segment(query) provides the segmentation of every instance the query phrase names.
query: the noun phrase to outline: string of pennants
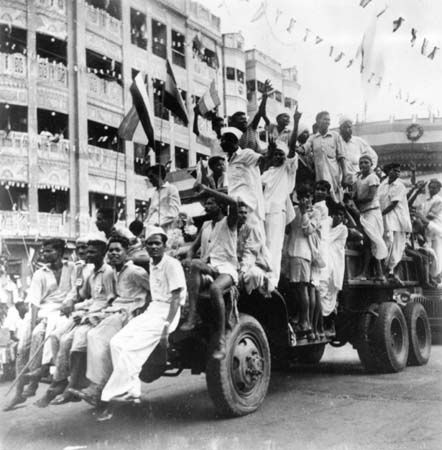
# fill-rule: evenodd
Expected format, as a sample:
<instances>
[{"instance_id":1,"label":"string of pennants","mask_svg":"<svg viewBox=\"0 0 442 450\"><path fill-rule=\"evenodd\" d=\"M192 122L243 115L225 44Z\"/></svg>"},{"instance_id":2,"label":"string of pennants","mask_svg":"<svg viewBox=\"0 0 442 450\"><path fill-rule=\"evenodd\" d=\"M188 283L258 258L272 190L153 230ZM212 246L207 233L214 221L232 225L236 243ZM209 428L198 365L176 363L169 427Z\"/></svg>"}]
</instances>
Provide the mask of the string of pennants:
<instances>
[{"instance_id":1,"label":"string of pennants","mask_svg":"<svg viewBox=\"0 0 442 450\"><path fill-rule=\"evenodd\" d=\"M268 0L262 0L262 1L249 22L253 23L262 19L266 20L271 34L281 45L293 47L295 43L288 43L280 39L273 30L275 26L283 27L284 31L294 38L294 30L301 28L300 42L307 44L312 42L316 46L323 45L328 45L328 57L332 59L335 63L343 64L346 69L357 67L360 60L359 69L360 73L366 75L366 82L377 88L386 87L387 90L394 95L395 99L402 101L412 106L426 106L430 112L433 106L414 96L407 90L388 80L374 72L369 72L370 68L363 65L363 55L362 42L358 47L353 57L347 55L335 45L317 33L311 28L301 25L295 17L290 17L283 22L283 11L280 9L270 12L268 5ZM420 48L421 54L433 61L438 54L439 46L433 45L431 50L429 40L423 37ZM396 33L402 26L405 21L401 16L392 22L392 33ZM418 32L414 26L411 30L411 36L410 43L413 48L418 40ZM387 10L389 6L386 6L375 15L378 20ZM360 0L360 6L364 8L373 0ZM226 3L222 2L220 6L227 7ZM250 0L242 0L247 2Z\"/></svg>"},{"instance_id":2,"label":"string of pennants","mask_svg":"<svg viewBox=\"0 0 442 450\"><path fill-rule=\"evenodd\" d=\"M439 53L440 48L436 45L432 44L430 46L430 41L424 36L421 41L417 37L421 34L414 26L409 29L410 37L410 43L411 47L415 47L416 42L419 40L422 43L416 48L420 48L420 53L424 56L431 60L433 60ZM404 28L402 25L407 21L401 16L400 16L392 22L392 32L396 33L399 29L404 30ZM360 7L364 8L373 1L371 0L360 0Z\"/></svg>"}]
</instances>

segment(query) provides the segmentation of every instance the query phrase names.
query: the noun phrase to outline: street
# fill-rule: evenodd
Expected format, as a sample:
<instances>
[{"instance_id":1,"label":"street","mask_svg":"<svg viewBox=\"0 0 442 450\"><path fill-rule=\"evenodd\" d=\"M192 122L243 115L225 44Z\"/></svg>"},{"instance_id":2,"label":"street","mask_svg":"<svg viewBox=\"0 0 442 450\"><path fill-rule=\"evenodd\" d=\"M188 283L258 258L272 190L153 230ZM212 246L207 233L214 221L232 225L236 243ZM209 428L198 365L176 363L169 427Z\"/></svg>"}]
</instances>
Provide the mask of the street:
<instances>
[{"instance_id":1,"label":"street","mask_svg":"<svg viewBox=\"0 0 442 450\"><path fill-rule=\"evenodd\" d=\"M10 450L93 449L243 449L288 449L301 448L305 450L328 449L338 450L379 449L442 449L442 346L433 346L430 361L426 367L408 367L403 373L383 375L366 375L359 362L356 351L348 346L340 349L328 347L322 362L315 367L301 366L290 372L273 372L269 392L259 412L242 418L225 420L217 417L206 390L204 375L192 376L186 372L177 378L163 378L151 385L144 385L147 402L141 407L121 407L110 422L96 423L90 406L83 402L40 409L33 405L34 398L10 413L1 413L1 448ZM0 385L0 392L3 398L9 383ZM42 385L36 397L42 394L47 385Z\"/></svg>"}]
</instances>

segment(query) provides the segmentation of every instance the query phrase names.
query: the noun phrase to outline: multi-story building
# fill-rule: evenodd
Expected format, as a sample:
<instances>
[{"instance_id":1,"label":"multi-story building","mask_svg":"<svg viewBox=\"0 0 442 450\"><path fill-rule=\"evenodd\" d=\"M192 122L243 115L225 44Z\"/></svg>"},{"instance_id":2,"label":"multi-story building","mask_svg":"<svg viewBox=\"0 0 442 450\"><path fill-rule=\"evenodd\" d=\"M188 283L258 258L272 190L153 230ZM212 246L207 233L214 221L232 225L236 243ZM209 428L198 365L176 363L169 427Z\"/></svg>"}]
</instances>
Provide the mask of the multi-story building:
<instances>
[{"instance_id":1,"label":"multi-story building","mask_svg":"<svg viewBox=\"0 0 442 450\"><path fill-rule=\"evenodd\" d=\"M199 156L210 154L210 149L196 143L190 123L188 127L161 106L161 89L166 77L166 57L171 62L177 83L189 112L213 79L222 86L220 20L199 4L189 0L75 0L0 0L0 236L18 262L28 258L27 252L39 237L57 236L71 239L92 229L95 209L100 206L118 206L121 218L134 218L148 198L148 186L143 176L145 136L135 134L134 142L119 142L116 130L132 104L129 87L138 70L147 74L148 91L155 111L155 127L156 151L150 151L148 163L170 161L172 171L194 165Z\"/></svg>"}]
</instances>

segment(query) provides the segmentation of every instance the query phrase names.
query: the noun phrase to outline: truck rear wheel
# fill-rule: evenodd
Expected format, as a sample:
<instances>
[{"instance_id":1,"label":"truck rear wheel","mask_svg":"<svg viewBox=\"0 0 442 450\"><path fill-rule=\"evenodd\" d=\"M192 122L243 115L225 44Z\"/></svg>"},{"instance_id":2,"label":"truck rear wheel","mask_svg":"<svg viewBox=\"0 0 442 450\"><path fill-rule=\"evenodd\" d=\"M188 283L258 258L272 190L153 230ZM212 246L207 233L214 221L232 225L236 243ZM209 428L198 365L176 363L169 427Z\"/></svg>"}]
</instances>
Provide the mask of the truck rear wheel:
<instances>
[{"instance_id":1,"label":"truck rear wheel","mask_svg":"<svg viewBox=\"0 0 442 450\"><path fill-rule=\"evenodd\" d=\"M423 365L427 363L429 359L431 351L431 333L429 320L424 307L419 303L412 302L407 304L403 310L408 329L410 345L408 359L408 365Z\"/></svg>"},{"instance_id":2,"label":"truck rear wheel","mask_svg":"<svg viewBox=\"0 0 442 450\"><path fill-rule=\"evenodd\" d=\"M357 350L360 360L366 371L371 373L379 371L379 363L377 359L374 341L374 325L377 318L378 305L371 305L368 311L365 311L359 320L358 331L360 338L357 346Z\"/></svg>"},{"instance_id":3,"label":"truck rear wheel","mask_svg":"<svg viewBox=\"0 0 442 450\"><path fill-rule=\"evenodd\" d=\"M270 349L265 332L257 320L248 315L241 314L238 323L226 337L226 356L224 360L218 361L213 359L209 360L206 371L206 382L210 396L218 412L224 416L235 417L246 415L257 410L265 398L269 385L271 369Z\"/></svg>"},{"instance_id":4,"label":"truck rear wheel","mask_svg":"<svg viewBox=\"0 0 442 450\"><path fill-rule=\"evenodd\" d=\"M373 333L375 348L376 358L378 362L378 367L381 372L398 372L404 369L407 363L409 348L408 331L406 321L401 309L395 302L386 302L379 305L378 316L374 324Z\"/></svg>"}]
</instances>

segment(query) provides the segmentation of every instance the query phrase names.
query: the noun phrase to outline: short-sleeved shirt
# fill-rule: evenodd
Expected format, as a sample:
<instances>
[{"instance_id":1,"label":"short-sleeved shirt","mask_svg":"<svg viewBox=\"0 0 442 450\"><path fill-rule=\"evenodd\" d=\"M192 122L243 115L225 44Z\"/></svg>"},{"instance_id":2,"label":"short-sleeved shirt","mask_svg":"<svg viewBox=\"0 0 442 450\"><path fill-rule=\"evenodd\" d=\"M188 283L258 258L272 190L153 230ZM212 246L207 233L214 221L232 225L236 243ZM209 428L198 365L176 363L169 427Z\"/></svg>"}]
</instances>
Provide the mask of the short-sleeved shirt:
<instances>
[{"instance_id":1,"label":"short-sleeved shirt","mask_svg":"<svg viewBox=\"0 0 442 450\"><path fill-rule=\"evenodd\" d=\"M80 291L80 296L84 299L90 300L88 311L93 312L100 310L107 306L109 301L115 297L114 272L111 266L105 263L97 270L93 270L92 272L88 277L84 285Z\"/></svg>"},{"instance_id":2,"label":"short-sleeved shirt","mask_svg":"<svg viewBox=\"0 0 442 450\"><path fill-rule=\"evenodd\" d=\"M287 252L290 257L297 257L302 258L311 262L312 256L311 248L309 243L308 236L319 229L321 220L321 215L318 209L313 209L302 214L300 208L296 206L295 211L295 217L290 226L290 232L287 247Z\"/></svg>"},{"instance_id":3,"label":"short-sleeved shirt","mask_svg":"<svg viewBox=\"0 0 442 450\"><path fill-rule=\"evenodd\" d=\"M285 211L287 204L287 198L294 189L296 180L296 173L298 165L298 158L296 154L294 158L287 158L281 166L277 167L272 166L260 176L261 178L264 190L265 213L271 213Z\"/></svg>"},{"instance_id":4,"label":"short-sleeved shirt","mask_svg":"<svg viewBox=\"0 0 442 450\"><path fill-rule=\"evenodd\" d=\"M58 284L53 272L49 267L44 266L36 271L32 278L27 297L27 302L39 307L39 317L46 317L47 315L60 309L64 301L76 299L77 294L76 289L76 279L77 271L74 262L63 261L59 284Z\"/></svg>"},{"instance_id":5,"label":"short-sleeved shirt","mask_svg":"<svg viewBox=\"0 0 442 450\"><path fill-rule=\"evenodd\" d=\"M347 173L351 178L350 182L355 183L356 175L359 171L359 160L361 156L366 155L370 156L372 160L372 167L375 168L378 162L378 158L377 154L367 142L361 138L357 136L352 136L348 142L341 138L342 147L345 158L345 162Z\"/></svg>"},{"instance_id":6,"label":"short-sleeved shirt","mask_svg":"<svg viewBox=\"0 0 442 450\"><path fill-rule=\"evenodd\" d=\"M425 202L423 206L423 213L426 217L429 213L430 214L435 217L431 221L436 227L436 228L442 236L442 196L439 194L437 194L432 197L428 198Z\"/></svg>"},{"instance_id":7,"label":"short-sleeved shirt","mask_svg":"<svg viewBox=\"0 0 442 450\"><path fill-rule=\"evenodd\" d=\"M361 174L356 175L355 188L357 199L363 199L367 197L370 187L375 186L379 186L380 182L378 177L373 171L369 175L363 178ZM380 207L379 200L379 196L377 191L375 197L369 202L363 204L360 208L360 212L363 212Z\"/></svg>"},{"instance_id":8,"label":"short-sleeved shirt","mask_svg":"<svg viewBox=\"0 0 442 450\"><path fill-rule=\"evenodd\" d=\"M172 292L180 289L180 304L182 307L185 303L187 293L185 275L182 267L179 261L168 255L164 255L160 262L157 265L153 264L150 265L150 276L149 274L152 301L158 301L168 303L170 303L172 299Z\"/></svg>"},{"instance_id":9,"label":"short-sleeved shirt","mask_svg":"<svg viewBox=\"0 0 442 450\"><path fill-rule=\"evenodd\" d=\"M228 189L229 195L235 198L240 197L242 201L246 203L257 215L262 220L264 220L265 213L263 192L262 190L260 170L258 165L261 155L248 148L246 149L238 149L232 156L227 167Z\"/></svg>"},{"instance_id":10,"label":"short-sleeved shirt","mask_svg":"<svg viewBox=\"0 0 442 450\"><path fill-rule=\"evenodd\" d=\"M181 202L178 190L175 186L167 182L159 189L154 188L151 198L151 202L145 224L147 226L157 225L162 226L169 224L178 216L181 205Z\"/></svg>"},{"instance_id":11,"label":"short-sleeved shirt","mask_svg":"<svg viewBox=\"0 0 442 450\"><path fill-rule=\"evenodd\" d=\"M132 261L127 261L118 273L114 268L114 279L116 295L116 298L113 303L113 306L121 306L129 312L131 312L145 304L146 298L149 291L149 275L142 267L134 265Z\"/></svg>"},{"instance_id":12,"label":"short-sleeved shirt","mask_svg":"<svg viewBox=\"0 0 442 450\"><path fill-rule=\"evenodd\" d=\"M333 131L328 131L323 136L319 132L311 136L305 144L305 149L307 153L312 155L315 169L316 180L326 180L332 185L331 194L333 201L340 202L342 199L342 190L340 184L342 176L338 161L345 156L342 147L342 142L339 134Z\"/></svg>"},{"instance_id":13,"label":"short-sleeved shirt","mask_svg":"<svg viewBox=\"0 0 442 450\"><path fill-rule=\"evenodd\" d=\"M383 215L384 221L384 230L387 231L411 232L411 220L408 205L406 188L401 180L397 178L394 182L390 183L388 178L381 183L378 191L380 204L382 211L393 202L397 201L398 203L396 207L387 214Z\"/></svg>"}]
</instances>

